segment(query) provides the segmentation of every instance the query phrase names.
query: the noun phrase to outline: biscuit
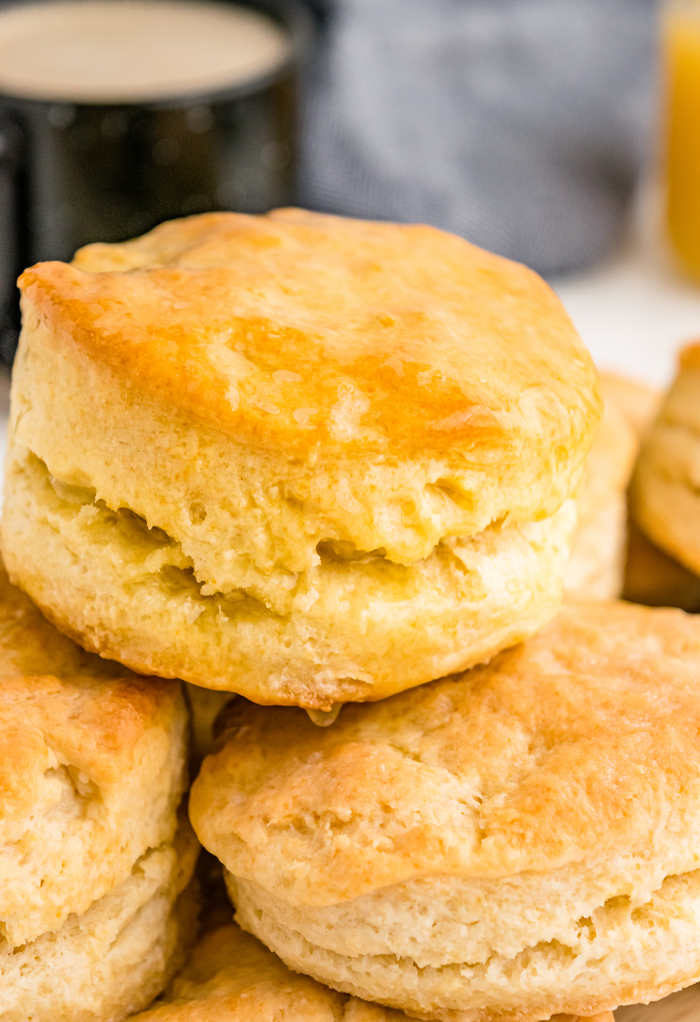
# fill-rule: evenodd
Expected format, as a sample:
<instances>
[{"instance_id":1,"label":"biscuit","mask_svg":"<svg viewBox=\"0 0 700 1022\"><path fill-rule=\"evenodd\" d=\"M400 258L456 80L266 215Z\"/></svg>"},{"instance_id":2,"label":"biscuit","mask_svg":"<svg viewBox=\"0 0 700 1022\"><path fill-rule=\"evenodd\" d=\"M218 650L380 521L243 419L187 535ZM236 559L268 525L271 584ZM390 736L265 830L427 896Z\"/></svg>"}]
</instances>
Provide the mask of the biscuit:
<instances>
[{"instance_id":1,"label":"biscuit","mask_svg":"<svg viewBox=\"0 0 700 1022\"><path fill-rule=\"evenodd\" d=\"M678 374L664 401L657 418L643 443L631 491L632 511L634 518L652 542L695 574L700 574L700 342L685 348L680 357Z\"/></svg>"},{"instance_id":2,"label":"biscuit","mask_svg":"<svg viewBox=\"0 0 700 1022\"><path fill-rule=\"evenodd\" d=\"M200 840L224 865L238 921L294 969L347 993L441 1022L532 1022L558 1013L587 1016L627 1003L658 999L700 977L700 621L677 610L656 610L620 603L573 603L535 637L464 674L440 680L374 704L344 706L332 728L316 729L298 709L260 709L240 699L228 709L228 739L216 754L206 758L190 795L190 816Z\"/></svg>"},{"instance_id":3,"label":"biscuit","mask_svg":"<svg viewBox=\"0 0 700 1022\"><path fill-rule=\"evenodd\" d=\"M185 969L175 980L167 998L139 1016L135 1022L268 1022L411 1022L404 1013L343 995L304 976L290 972L280 960L255 939L231 924L206 934L196 947ZM607 1013L594 1019L559 1018L551 1022L615 1022Z\"/></svg>"},{"instance_id":4,"label":"biscuit","mask_svg":"<svg viewBox=\"0 0 700 1022\"><path fill-rule=\"evenodd\" d=\"M145 1009L179 968L196 932L197 894L188 884L199 847L189 827L185 826L174 843L148 849L134 864L127 878L96 901L81 916L71 915L60 928L16 949L0 941L0 1021L5 1022L53 1022L60 1018L76 1022L119 1022L131 1013Z\"/></svg>"},{"instance_id":5,"label":"biscuit","mask_svg":"<svg viewBox=\"0 0 700 1022\"><path fill-rule=\"evenodd\" d=\"M69 1017L74 1022L120 1019L148 1003L162 986L177 959L183 913L191 931L191 895L174 904L192 872L197 844L187 824L174 849L178 806L186 784L185 769L187 715L179 685L161 680L137 678L120 666L83 651L53 627L22 592L12 586L0 564L0 1021L5 1022L40 1022Z\"/></svg>"},{"instance_id":6,"label":"biscuit","mask_svg":"<svg viewBox=\"0 0 700 1022\"><path fill-rule=\"evenodd\" d=\"M71 914L81 914L131 874L134 863L150 849L172 841L176 828L176 813L185 785L185 745L187 714L178 684L133 676L119 664L107 662L83 651L49 624L24 594L11 585L0 566L0 790L3 804L0 824L0 934L10 947L17 947L61 926Z\"/></svg>"},{"instance_id":7,"label":"biscuit","mask_svg":"<svg viewBox=\"0 0 700 1022\"><path fill-rule=\"evenodd\" d=\"M557 298L533 272L429 227L355 221L282 209L265 217L217 213L169 223L126 245L88 245L71 264L42 263L23 274L23 329L14 376L2 543L10 574L57 623L87 647L142 671L241 693L261 703L292 703L325 710L338 701L375 699L484 659L536 630L557 608L572 522L567 500L577 491L600 408L595 368Z\"/></svg>"},{"instance_id":8,"label":"biscuit","mask_svg":"<svg viewBox=\"0 0 700 1022\"><path fill-rule=\"evenodd\" d=\"M565 589L569 595L581 599L612 599L620 596L623 587L627 531L627 509L626 492L639 446L637 434L626 414L618 408L614 397L622 390L622 379L601 374L601 384L604 400L604 412L597 429L589 455L583 487L577 499L577 526L573 541L571 556L565 575Z\"/></svg>"}]
</instances>

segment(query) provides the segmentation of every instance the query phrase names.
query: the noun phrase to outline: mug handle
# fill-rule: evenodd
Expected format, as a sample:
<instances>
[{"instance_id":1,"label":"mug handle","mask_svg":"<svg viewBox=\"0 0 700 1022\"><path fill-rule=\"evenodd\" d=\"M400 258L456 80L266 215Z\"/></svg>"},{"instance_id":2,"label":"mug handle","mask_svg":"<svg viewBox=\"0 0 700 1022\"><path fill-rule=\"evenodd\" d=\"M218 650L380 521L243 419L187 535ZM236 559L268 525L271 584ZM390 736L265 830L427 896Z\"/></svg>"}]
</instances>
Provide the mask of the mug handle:
<instances>
[{"instance_id":1,"label":"mug handle","mask_svg":"<svg viewBox=\"0 0 700 1022\"><path fill-rule=\"evenodd\" d=\"M22 211L22 158L24 147L23 133L16 121L0 111L0 361L11 365L15 353L20 326L18 296L16 285L16 278L23 268L26 239Z\"/></svg>"}]
</instances>

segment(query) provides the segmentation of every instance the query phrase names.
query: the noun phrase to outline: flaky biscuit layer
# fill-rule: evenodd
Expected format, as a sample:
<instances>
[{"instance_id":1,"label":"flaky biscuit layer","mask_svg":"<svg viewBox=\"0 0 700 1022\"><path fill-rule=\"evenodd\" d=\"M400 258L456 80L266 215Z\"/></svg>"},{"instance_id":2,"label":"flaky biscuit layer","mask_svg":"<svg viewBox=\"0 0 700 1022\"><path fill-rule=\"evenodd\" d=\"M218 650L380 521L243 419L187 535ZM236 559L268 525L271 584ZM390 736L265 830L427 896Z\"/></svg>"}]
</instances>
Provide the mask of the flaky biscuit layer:
<instances>
[{"instance_id":1,"label":"flaky biscuit layer","mask_svg":"<svg viewBox=\"0 0 700 1022\"><path fill-rule=\"evenodd\" d=\"M565 944L556 937L538 941L536 931L516 956L503 955L492 949L483 962L471 956L468 938L440 947L443 959L434 965L419 964L410 954L403 955L389 945L380 953L329 950L328 941L338 942L337 932L332 928L321 945L312 943L301 930L284 925L275 909L269 915L246 883L230 879L231 892L237 903L237 921L261 939L293 969L347 993L399 1007L421 1019L443 1022L538 1022L545 1014L594 1014L619 1005L657 1000L700 979L700 870L690 874L669 877L645 904L625 896L611 899L584 917L557 920L558 929L569 931ZM391 921L410 932L416 917L407 912ZM372 934L385 906L376 905L377 915L369 915L365 928ZM528 908L534 915L541 906L522 902L513 918L517 923ZM513 919L505 912L500 919L505 931Z\"/></svg>"},{"instance_id":2,"label":"flaky biscuit layer","mask_svg":"<svg viewBox=\"0 0 700 1022\"><path fill-rule=\"evenodd\" d=\"M126 1016L147 1006L180 966L196 932L197 894L193 888L185 889L192 875L198 847L190 828L184 824L174 843L149 849L136 863L122 882L96 901L81 915L70 915L56 932L46 934L17 949L0 940L0 1021L5 1022L54 1022L58 1019L69 1019L73 1022L121 1022Z\"/></svg>"},{"instance_id":3,"label":"flaky biscuit layer","mask_svg":"<svg viewBox=\"0 0 700 1022\"><path fill-rule=\"evenodd\" d=\"M196 580L190 563L177 543L127 511L111 512L89 492L52 481L40 461L14 446L8 459L3 524L3 548L12 576L59 626L89 647L145 673L175 675L207 687L237 691L260 703L289 703L328 710L334 702L382 698L392 692L482 660L530 634L556 613L575 514L571 501L549 520L522 526L494 527L467 541L445 541L425 560L406 568L379 556L347 557L342 548L325 551L320 565L301 575L275 612L243 591L228 595L210 594Z\"/></svg>"},{"instance_id":4,"label":"flaky biscuit layer","mask_svg":"<svg viewBox=\"0 0 700 1022\"><path fill-rule=\"evenodd\" d=\"M138 1017L138 1022L297 1022L410 1022L404 1013L339 993L312 980L306 976L293 973L260 943L233 924L203 935L186 967L175 980L166 1000ZM613 1022L612 1015L606 1014L593 1019L557 1018L552 1022Z\"/></svg>"},{"instance_id":5,"label":"flaky biscuit layer","mask_svg":"<svg viewBox=\"0 0 700 1022\"><path fill-rule=\"evenodd\" d=\"M185 736L188 718L178 684L137 678L118 664L108 663L82 650L53 627L24 594L10 584L4 569L0 564L0 909L0 936L14 948L62 926L71 912L79 914L127 878L135 861L149 849L173 840L176 826L176 812L185 784Z\"/></svg>"}]
</instances>

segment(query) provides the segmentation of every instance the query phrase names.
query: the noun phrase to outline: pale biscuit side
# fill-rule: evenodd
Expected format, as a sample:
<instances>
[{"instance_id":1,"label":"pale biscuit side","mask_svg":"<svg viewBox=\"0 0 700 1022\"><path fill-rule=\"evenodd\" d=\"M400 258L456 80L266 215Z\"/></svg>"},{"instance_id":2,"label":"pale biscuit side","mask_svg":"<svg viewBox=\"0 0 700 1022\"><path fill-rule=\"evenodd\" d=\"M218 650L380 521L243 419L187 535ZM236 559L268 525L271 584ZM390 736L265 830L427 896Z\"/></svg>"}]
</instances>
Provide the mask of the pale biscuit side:
<instances>
[{"instance_id":1,"label":"pale biscuit side","mask_svg":"<svg viewBox=\"0 0 700 1022\"><path fill-rule=\"evenodd\" d=\"M187 886L193 871L198 846L187 826L179 834L175 843L149 849L134 865L129 875L115 888L97 900L82 915L71 915L58 930L16 949L0 941L0 1021L7 1022L56 1022L56 1018L70 1018L72 1022L122 1022L125 1016L147 1006L181 964L195 932L198 907L195 891Z\"/></svg>"},{"instance_id":2,"label":"pale biscuit side","mask_svg":"<svg viewBox=\"0 0 700 1022\"><path fill-rule=\"evenodd\" d=\"M186 967L176 978L166 999L138 1017L138 1022L245 1022L268 1022L282 1018L287 1022L408 1022L408 1017L402 1012L353 998L321 985L306 976L290 972L279 959L253 938L234 925L227 925L207 934L199 941ZM593 1019L559 1018L552 1022L613 1022L612 1016L606 1014Z\"/></svg>"},{"instance_id":3,"label":"pale biscuit side","mask_svg":"<svg viewBox=\"0 0 700 1022\"><path fill-rule=\"evenodd\" d=\"M633 909L628 899L615 899L578 922L578 933L568 946L555 941L527 947L511 959L494 953L481 965L461 956L458 943L451 950L451 957L443 965L419 967L410 957L399 958L388 947L382 955L343 955L308 942L299 932L289 929L248 899L239 885L234 885L239 923L261 939L291 967L353 995L399 1007L422 1019L451 1022L534 1022L555 1014L593 1014L627 1004L661 998L700 979L700 871L669 878L646 904ZM407 916L403 924L410 929L414 917Z\"/></svg>"},{"instance_id":4,"label":"pale biscuit side","mask_svg":"<svg viewBox=\"0 0 700 1022\"><path fill-rule=\"evenodd\" d=\"M289 603L274 612L242 591L227 597L205 594L178 545L158 530L151 530L129 511L113 513L83 491L53 485L43 465L15 445L7 466L8 485L3 517L3 549L12 576L59 626L89 647L145 673L176 675L207 687L238 691L259 702L291 703L328 710L333 702L381 698L396 690L489 658L498 650L531 634L556 612L575 514L568 503L549 521L486 530L471 540L442 543L428 559L409 567L389 564L383 557L348 559L329 551L319 567L284 594Z\"/></svg>"}]
</instances>

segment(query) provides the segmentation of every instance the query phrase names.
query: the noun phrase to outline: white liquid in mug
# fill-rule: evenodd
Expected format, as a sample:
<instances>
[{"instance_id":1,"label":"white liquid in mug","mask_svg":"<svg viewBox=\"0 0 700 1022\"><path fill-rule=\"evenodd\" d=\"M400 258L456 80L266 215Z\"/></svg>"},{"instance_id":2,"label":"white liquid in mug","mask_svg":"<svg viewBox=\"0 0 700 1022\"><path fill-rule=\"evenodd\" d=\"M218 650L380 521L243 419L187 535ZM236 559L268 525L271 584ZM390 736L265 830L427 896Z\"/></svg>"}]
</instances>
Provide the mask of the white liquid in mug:
<instances>
[{"instance_id":1,"label":"white liquid in mug","mask_svg":"<svg viewBox=\"0 0 700 1022\"><path fill-rule=\"evenodd\" d=\"M136 102L195 95L244 84L279 68L290 54L290 40L284 29L267 16L241 6L183 0L57 0L7 8L0 12L0 93L34 99L89 103Z\"/></svg>"}]
</instances>

